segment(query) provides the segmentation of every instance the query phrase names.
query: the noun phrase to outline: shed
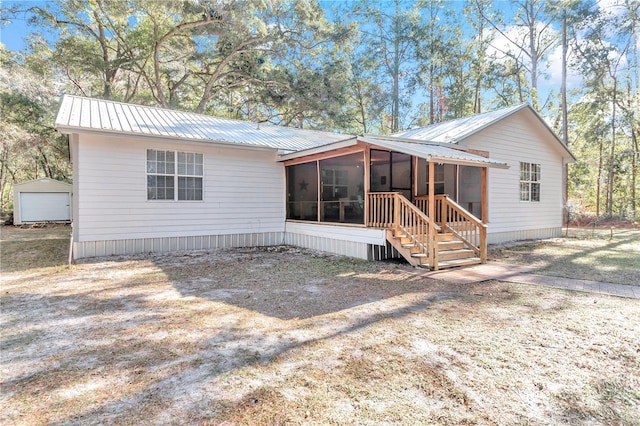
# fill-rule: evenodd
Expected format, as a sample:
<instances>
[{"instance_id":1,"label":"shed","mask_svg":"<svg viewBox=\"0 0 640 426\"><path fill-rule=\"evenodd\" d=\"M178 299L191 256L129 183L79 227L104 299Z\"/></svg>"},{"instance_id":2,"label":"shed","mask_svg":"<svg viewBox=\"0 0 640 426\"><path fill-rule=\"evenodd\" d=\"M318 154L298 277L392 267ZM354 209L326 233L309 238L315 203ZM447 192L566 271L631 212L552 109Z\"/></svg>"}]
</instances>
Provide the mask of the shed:
<instances>
[{"instance_id":1,"label":"shed","mask_svg":"<svg viewBox=\"0 0 640 426\"><path fill-rule=\"evenodd\" d=\"M16 184L13 189L14 205L14 226L25 223L46 222L70 222L72 217L71 214L71 207L72 185L67 183L47 178L43 178Z\"/></svg>"}]
</instances>

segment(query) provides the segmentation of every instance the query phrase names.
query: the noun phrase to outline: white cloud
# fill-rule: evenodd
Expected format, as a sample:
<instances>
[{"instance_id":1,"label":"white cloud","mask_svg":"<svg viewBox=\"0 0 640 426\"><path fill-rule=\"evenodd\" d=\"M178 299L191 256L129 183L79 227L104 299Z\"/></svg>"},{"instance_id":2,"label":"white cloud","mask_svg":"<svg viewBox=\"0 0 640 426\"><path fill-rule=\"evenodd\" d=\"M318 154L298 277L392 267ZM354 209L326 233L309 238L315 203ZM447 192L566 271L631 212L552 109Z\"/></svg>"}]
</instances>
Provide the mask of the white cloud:
<instances>
[{"instance_id":1,"label":"white cloud","mask_svg":"<svg viewBox=\"0 0 640 426\"><path fill-rule=\"evenodd\" d=\"M555 91L559 92L562 80L562 45L557 45L549 56L546 65L548 70L547 73L549 77L545 84L558 89ZM583 83L583 77L578 71L569 67L567 70L567 89L570 90L582 87ZM571 55L572 51L568 51L569 55Z\"/></svg>"}]
</instances>

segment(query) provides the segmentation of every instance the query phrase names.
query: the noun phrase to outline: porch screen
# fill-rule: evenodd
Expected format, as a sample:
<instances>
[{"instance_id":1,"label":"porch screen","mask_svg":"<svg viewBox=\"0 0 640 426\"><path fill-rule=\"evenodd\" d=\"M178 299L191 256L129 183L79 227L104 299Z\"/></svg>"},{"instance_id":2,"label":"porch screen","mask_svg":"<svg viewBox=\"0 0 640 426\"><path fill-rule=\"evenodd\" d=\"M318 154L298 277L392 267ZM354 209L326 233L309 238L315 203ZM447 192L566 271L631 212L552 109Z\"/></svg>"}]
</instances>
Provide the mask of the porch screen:
<instances>
[{"instance_id":1,"label":"porch screen","mask_svg":"<svg viewBox=\"0 0 640 426\"><path fill-rule=\"evenodd\" d=\"M287 219L329 222L364 224L364 153L356 153L287 167Z\"/></svg>"},{"instance_id":2,"label":"porch screen","mask_svg":"<svg viewBox=\"0 0 640 426\"><path fill-rule=\"evenodd\" d=\"M321 182L321 193L320 220L326 222L355 223L364 224L364 160L362 152L328 159L319 161Z\"/></svg>"},{"instance_id":3,"label":"porch screen","mask_svg":"<svg viewBox=\"0 0 640 426\"><path fill-rule=\"evenodd\" d=\"M292 219L317 221L318 217L318 175L316 162L311 162L287 167L288 202L287 203L287 218Z\"/></svg>"}]
</instances>

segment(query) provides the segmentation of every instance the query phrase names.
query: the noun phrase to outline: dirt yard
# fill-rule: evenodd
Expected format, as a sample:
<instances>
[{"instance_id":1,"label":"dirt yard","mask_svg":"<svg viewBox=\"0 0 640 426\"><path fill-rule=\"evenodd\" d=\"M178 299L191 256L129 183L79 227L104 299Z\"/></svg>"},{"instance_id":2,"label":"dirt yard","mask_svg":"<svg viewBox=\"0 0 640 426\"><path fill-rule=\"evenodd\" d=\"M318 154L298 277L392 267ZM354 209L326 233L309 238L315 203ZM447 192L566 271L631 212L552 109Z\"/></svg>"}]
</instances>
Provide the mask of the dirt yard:
<instances>
[{"instance_id":1,"label":"dirt yard","mask_svg":"<svg viewBox=\"0 0 640 426\"><path fill-rule=\"evenodd\" d=\"M513 243L490 247L490 257L502 261L533 266L535 273L559 277L573 278L621 284L640 285L640 229L622 228L595 229L587 228L570 228L563 237L546 240Z\"/></svg>"},{"instance_id":2,"label":"dirt yard","mask_svg":"<svg viewBox=\"0 0 640 426\"><path fill-rule=\"evenodd\" d=\"M78 424L209 424L213 425L438 424L523 424L640 425L640 303L635 300L495 282L466 285L446 285L420 276L420 271L397 263L366 262L287 247L101 259L69 267L64 266L68 236L67 229L47 231L2 229L0 400L1 425Z\"/></svg>"}]
</instances>

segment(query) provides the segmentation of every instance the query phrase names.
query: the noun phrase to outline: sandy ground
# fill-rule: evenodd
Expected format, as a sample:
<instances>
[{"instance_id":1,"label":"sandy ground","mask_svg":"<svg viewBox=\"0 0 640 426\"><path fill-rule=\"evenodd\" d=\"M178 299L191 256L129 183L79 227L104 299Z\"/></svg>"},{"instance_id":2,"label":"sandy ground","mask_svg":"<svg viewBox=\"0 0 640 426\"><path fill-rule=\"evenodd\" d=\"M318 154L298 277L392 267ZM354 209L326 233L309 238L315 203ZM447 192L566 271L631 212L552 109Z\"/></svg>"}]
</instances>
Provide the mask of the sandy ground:
<instances>
[{"instance_id":1,"label":"sandy ground","mask_svg":"<svg viewBox=\"0 0 640 426\"><path fill-rule=\"evenodd\" d=\"M0 423L7 425L62 424L624 424L640 425L640 303L630 300L494 282L466 285L446 284L421 277L417 271L401 264L360 261L292 248L280 247L94 260L71 267L23 268L1 273L1 302Z\"/></svg>"}]
</instances>

